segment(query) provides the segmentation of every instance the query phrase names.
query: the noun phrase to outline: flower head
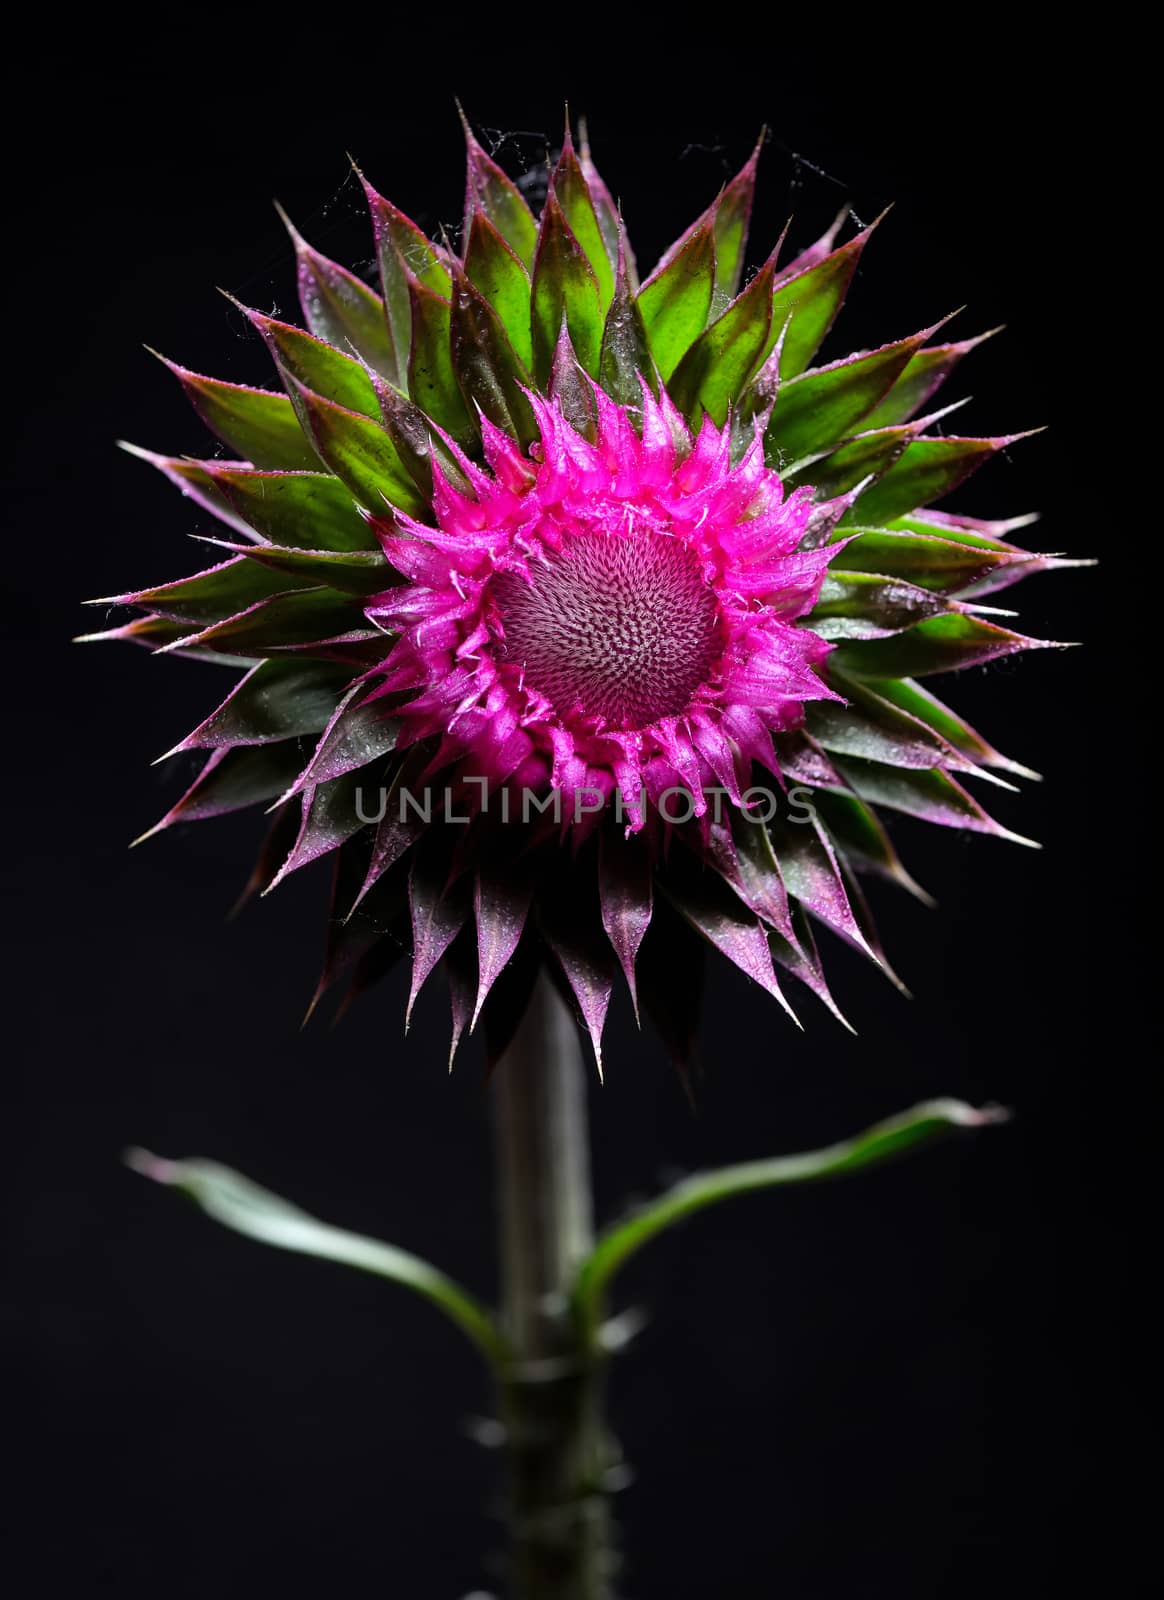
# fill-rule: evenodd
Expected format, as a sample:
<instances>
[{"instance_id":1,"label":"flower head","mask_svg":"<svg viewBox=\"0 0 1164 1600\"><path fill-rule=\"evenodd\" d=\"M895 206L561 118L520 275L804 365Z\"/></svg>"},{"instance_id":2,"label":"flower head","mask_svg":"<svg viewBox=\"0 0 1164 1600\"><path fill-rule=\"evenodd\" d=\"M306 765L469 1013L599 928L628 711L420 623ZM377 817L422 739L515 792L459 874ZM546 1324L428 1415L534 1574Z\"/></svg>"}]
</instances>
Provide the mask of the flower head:
<instances>
[{"instance_id":1,"label":"flower head","mask_svg":"<svg viewBox=\"0 0 1164 1600\"><path fill-rule=\"evenodd\" d=\"M367 614L398 635L374 694L418 691L399 711L398 749L428 737L440 738L439 763L459 758L480 777L498 785L514 777L565 792L565 821L580 821L576 795L618 796L633 833L643 827L645 805L674 787L689 790L693 815L707 815L706 787L719 784L738 807L755 759L777 773L770 735L802 724L806 700L839 699L816 672L830 646L796 621L812 608L836 546L801 550L813 498L807 489L785 497L778 475L765 465L760 431L737 464L731 464L729 432L705 418L694 443L665 392L659 400L645 384L636 423L596 385L594 442L576 433L557 403L529 396L540 429L532 460L484 418L483 449L492 477L447 441L470 489L462 495L434 468L436 529L403 515L379 527L387 561L413 582L372 599Z\"/></svg>"},{"instance_id":2,"label":"flower head","mask_svg":"<svg viewBox=\"0 0 1164 1600\"><path fill-rule=\"evenodd\" d=\"M838 245L839 224L785 265L773 253L744 284L744 249L759 150L641 284L621 219L588 154L566 138L539 217L466 128L469 181L461 253L434 243L365 181L379 260L380 294L293 234L305 329L243 307L272 353L284 393L219 382L168 362L202 417L237 458L196 461L142 452L214 519L226 559L190 578L116 597L140 615L105 634L235 667L241 675L219 707L175 749L209 752L204 767L157 828L267 802L275 818L250 887L264 890L323 855L336 862L324 989L343 976L358 993L412 947L413 996L439 963L449 976L455 1042L483 1011L491 1050L502 1049L541 960L548 958L598 1047L618 967L682 1060L690 1045L700 950L711 944L786 1005L776 969L794 974L833 1009L811 929L818 922L884 964L857 876L878 873L919 894L888 837L882 810L1005 836L962 780L1022 772L917 681L1038 644L993 620L983 598L1056 560L1023 551L1009 537L1026 519L988 523L931 508L1015 436L972 438L933 433L928 400L980 339L934 343L936 327L821 367L810 365L835 319L872 228Z\"/></svg>"}]
</instances>

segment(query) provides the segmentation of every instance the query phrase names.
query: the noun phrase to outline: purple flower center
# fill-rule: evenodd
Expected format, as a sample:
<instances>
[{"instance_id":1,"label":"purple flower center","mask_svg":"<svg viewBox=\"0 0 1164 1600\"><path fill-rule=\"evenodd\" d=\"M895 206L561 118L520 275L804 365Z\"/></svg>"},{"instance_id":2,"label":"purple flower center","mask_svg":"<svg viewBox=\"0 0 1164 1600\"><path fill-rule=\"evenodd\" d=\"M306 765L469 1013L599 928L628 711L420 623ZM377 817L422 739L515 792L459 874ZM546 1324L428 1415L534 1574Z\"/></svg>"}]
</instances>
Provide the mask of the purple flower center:
<instances>
[{"instance_id":1,"label":"purple flower center","mask_svg":"<svg viewBox=\"0 0 1164 1600\"><path fill-rule=\"evenodd\" d=\"M546 560L531 567L531 581L513 573L498 573L490 583L506 661L523 672L526 683L546 697L559 716L579 715L598 718L612 728L634 729L683 712L712 669L723 648L718 603L695 554L674 536L656 532L595 532L570 535Z\"/></svg>"}]
</instances>

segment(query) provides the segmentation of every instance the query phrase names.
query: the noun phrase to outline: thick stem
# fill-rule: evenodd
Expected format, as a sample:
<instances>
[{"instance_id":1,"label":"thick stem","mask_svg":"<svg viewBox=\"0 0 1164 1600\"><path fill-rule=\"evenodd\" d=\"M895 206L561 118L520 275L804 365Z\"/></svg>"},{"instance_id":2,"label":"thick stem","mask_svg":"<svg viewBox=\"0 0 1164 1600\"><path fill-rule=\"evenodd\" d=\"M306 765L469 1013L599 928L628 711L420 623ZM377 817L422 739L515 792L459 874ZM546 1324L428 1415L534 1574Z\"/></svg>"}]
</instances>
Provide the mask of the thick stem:
<instances>
[{"instance_id":1,"label":"thick stem","mask_svg":"<svg viewBox=\"0 0 1164 1600\"><path fill-rule=\"evenodd\" d=\"M574 1318L568 1290L574 1273L593 1242L585 1072L577 1029L551 981L542 973L516 1033L495 1071L495 1120L504 1322L515 1356L500 1382L510 1472L511 1600L608 1600L611 1568L610 1521L604 1486L612 1455L601 1420L602 1356Z\"/></svg>"}]
</instances>

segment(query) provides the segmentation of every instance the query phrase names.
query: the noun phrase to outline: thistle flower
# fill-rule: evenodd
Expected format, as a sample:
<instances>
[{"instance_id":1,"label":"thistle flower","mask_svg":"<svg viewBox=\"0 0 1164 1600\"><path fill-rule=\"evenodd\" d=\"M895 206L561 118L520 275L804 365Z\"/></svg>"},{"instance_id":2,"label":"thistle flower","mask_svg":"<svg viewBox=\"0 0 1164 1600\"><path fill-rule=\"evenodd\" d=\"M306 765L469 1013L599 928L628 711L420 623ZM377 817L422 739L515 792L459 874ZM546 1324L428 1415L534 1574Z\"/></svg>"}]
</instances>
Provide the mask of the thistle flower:
<instances>
[{"instance_id":1,"label":"thistle flower","mask_svg":"<svg viewBox=\"0 0 1164 1600\"><path fill-rule=\"evenodd\" d=\"M740 288L759 149L641 284L620 215L588 154L566 135L539 218L466 127L468 182L461 253L430 239L364 180L379 258L380 294L292 232L305 328L242 308L269 348L285 393L220 382L166 361L206 423L239 459L186 460L138 450L220 523L226 559L189 578L115 597L142 615L102 635L243 669L229 695L175 750L210 752L195 781L152 831L266 802L274 819L249 888L265 891L316 858L334 857L333 899L321 993L341 978L355 995L412 949L412 1002L438 963L450 979L454 1045L484 1012L491 1052L502 1050L545 955L575 1002L597 1054L618 968L682 1064L689 1053L702 947L712 945L785 1005L778 970L794 975L834 1010L811 928L815 921L885 964L857 878L873 871L922 896L892 847L880 809L1008 838L963 780L1024 774L917 681L1040 644L994 621L982 599L1058 559L1023 551L1009 537L1028 517L988 523L931 508L1017 435L969 439L934 432L941 411L919 415L978 339L934 343L937 327L820 367L811 365L843 302L873 226L838 244L843 220L785 265L778 247Z\"/></svg>"}]
</instances>

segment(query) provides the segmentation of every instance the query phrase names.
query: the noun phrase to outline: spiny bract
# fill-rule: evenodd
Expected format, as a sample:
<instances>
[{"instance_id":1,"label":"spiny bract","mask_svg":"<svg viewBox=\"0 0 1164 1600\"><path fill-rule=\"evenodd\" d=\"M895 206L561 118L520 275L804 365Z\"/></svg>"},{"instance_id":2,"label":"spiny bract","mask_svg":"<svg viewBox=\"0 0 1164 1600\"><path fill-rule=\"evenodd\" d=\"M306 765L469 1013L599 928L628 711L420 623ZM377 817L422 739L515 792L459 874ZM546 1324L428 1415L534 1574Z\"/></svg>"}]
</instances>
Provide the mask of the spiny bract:
<instances>
[{"instance_id":1,"label":"spiny bract","mask_svg":"<svg viewBox=\"0 0 1164 1600\"><path fill-rule=\"evenodd\" d=\"M374 225L382 295L292 233L306 330L248 309L273 358L286 394L215 381L167 361L204 421L240 459L195 461L138 451L222 524L226 560L190 578L116 598L145 615L103 634L246 669L223 703L176 750L211 752L199 775L157 828L273 801L274 822L250 887L265 890L313 859L334 855L334 893L322 992L341 976L357 994L412 946L412 998L439 962L451 983L454 1044L484 1009L490 1051L502 1049L545 953L575 1002L597 1050L618 966L682 1063L689 1050L703 944L710 943L783 1002L776 968L791 972L833 1009L810 926L813 919L882 961L856 873L878 872L917 892L876 813L881 806L960 828L1005 835L959 780L1021 772L915 680L1036 645L986 617L981 599L1056 560L1021 550L1008 537L1026 519L990 523L928 509L1012 439L938 436L921 410L978 339L933 344L934 328L828 365L810 366L842 303L872 228L837 246L841 223L782 267L778 247L740 291L759 148L642 284L611 193L567 133L539 218L466 126L469 170L461 255L433 242L363 179Z\"/></svg>"}]
</instances>

